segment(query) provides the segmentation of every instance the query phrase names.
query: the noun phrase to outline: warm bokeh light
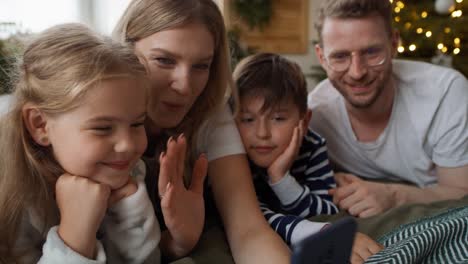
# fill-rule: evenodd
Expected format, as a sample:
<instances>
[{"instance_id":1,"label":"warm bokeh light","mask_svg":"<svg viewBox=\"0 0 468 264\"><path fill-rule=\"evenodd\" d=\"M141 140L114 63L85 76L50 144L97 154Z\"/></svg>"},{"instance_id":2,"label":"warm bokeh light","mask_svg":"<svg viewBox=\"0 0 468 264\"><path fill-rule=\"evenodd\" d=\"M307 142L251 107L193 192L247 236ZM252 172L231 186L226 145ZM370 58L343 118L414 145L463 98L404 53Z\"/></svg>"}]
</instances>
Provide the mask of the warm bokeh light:
<instances>
[{"instance_id":1,"label":"warm bokeh light","mask_svg":"<svg viewBox=\"0 0 468 264\"><path fill-rule=\"evenodd\" d=\"M415 51L416 49L416 45L415 44L411 44L409 47L410 52L411 51Z\"/></svg>"},{"instance_id":2,"label":"warm bokeh light","mask_svg":"<svg viewBox=\"0 0 468 264\"><path fill-rule=\"evenodd\" d=\"M462 16L463 13L462 10L455 10L457 11L453 11L451 15L453 18L457 18Z\"/></svg>"},{"instance_id":3,"label":"warm bokeh light","mask_svg":"<svg viewBox=\"0 0 468 264\"><path fill-rule=\"evenodd\" d=\"M427 31L425 35L426 35L426 37L430 38L432 36L432 32L431 31Z\"/></svg>"}]
</instances>

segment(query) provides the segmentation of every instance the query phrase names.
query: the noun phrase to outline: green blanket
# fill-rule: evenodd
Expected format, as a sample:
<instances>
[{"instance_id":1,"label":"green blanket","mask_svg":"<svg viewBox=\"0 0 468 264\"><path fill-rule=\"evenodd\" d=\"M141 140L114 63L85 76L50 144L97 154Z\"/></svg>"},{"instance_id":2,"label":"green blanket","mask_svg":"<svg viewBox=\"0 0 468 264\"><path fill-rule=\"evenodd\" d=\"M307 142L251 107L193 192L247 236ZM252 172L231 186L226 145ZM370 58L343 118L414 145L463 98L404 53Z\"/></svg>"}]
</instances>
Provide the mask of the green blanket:
<instances>
[{"instance_id":1,"label":"green blanket","mask_svg":"<svg viewBox=\"0 0 468 264\"><path fill-rule=\"evenodd\" d=\"M418 220L425 219L446 213L455 208L459 208L468 206L468 195L463 198L458 200L450 200L427 204L417 204L407 205L387 211L388 212L372 217L361 219L356 219L358 223L358 230L385 244L385 238L404 231L404 225L413 223ZM212 221L215 217L216 213L212 211L207 213L207 222L204 233L202 235L200 242L192 253L188 257L172 262L174 264L190 264L194 263L198 264L223 263L227 264L234 263L223 230L218 221ZM333 216L326 215L322 215L310 218L311 221L333 222L345 216L349 216L345 212L341 212ZM430 263L447 263L445 262L427 262Z\"/></svg>"}]
</instances>

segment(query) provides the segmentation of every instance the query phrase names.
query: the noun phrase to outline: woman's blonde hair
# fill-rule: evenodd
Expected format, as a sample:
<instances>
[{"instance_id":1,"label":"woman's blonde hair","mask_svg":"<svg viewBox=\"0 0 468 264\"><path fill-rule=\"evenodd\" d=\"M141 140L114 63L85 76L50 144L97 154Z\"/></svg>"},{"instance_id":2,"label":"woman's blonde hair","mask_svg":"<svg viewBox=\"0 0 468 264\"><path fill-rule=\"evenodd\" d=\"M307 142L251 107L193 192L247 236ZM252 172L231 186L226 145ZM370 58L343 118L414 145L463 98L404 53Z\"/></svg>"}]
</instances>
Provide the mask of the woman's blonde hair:
<instances>
[{"instance_id":1,"label":"woman's blonde hair","mask_svg":"<svg viewBox=\"0 0 468 264\"><path fill-rule=\"evenodd\" d=\"M206 87L182 121L179 125L166 131L169 135L184 133L190 145L188 152L189 156L189 162L193 163L196 153L197 142L195 142L200 129L209 116L221 109L232 90L232 82L230 66L230 60L225 27L222 15L217 6L212 0L133 0L129 5L114 30L114 38L118 39L122 42L133 44L137 41L150 36L158 32L186 25L190 23L200 23L204 25L213 36L215 43L214 57L211 65L209 78ZM159 140L165 142L164 136ZM186 45L193 45L190 42Z\"/></svg>"},{"instance_id":2,"label":"woman's blonde hair","mask_svg":"<svg viewBox=\"0 0 468 264\"><path fill-rule=\"evenodd\" d=\"M39 145L31 137L23 121L22 110L25 105L31 103L44 113L50 115L58 115L80 106L83 98L90 89L99 86L100 81L116 78L130 78L139 80L145 87L146 69L139 61L132 48L126 47L118 42L96 34L84 25L78 24L63 24L51 28L39 34L26 47L22 57L19 61L14 79L14 100L11 110L1 119L0 144L0 207L0 262L4 261L8 263L17 261L22 253L16 252L14 248L22 216L31 208L38 214L46 232L52 224L48 214L56 209L54 194L56 180L64 171L55 159L50 148Z\"/></svg>"}]
</instances>

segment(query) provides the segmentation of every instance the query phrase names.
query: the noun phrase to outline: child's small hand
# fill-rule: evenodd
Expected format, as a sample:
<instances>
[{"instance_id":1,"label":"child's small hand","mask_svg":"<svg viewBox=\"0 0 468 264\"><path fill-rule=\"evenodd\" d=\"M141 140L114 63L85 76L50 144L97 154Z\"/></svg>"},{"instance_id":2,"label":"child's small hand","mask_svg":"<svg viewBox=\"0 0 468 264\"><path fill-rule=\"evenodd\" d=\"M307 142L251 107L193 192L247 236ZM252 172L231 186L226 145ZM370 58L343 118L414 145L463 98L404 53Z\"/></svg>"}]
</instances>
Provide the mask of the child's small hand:
<instances>
[{"instance_id":1,"label":"child's small hand","mask_svg":"<svg viewBox=\"0 0 468 264\"><path fill-rule=\"evenodd\" d=\"M375 241L371 238L364 234L359 232L357 232L354 239L354 242L352 250L351 260L350 260L352 264L364 263L368 258L375 254L383 249L383 246Z\"/></svg>"},{"instance_id":2,"label":"child's small hand","mask_svg":"<svg viewBox=\"0 0 468 264\"><path fill-rule=\"evenodd\" d=\"M97 183L84 177L63 174L58 179L56 183L56 199L58 207L60 211L60 222L58 230L58 234L68 246L80 254L88 258L93 259L95 254L96 244L96 234L105 214L108 205L108 201L111 191L110 187L102 184Z\"/></svg>"},{"instance_id":3,"label":"child's small hand","mask_svg":"<svg viewBox=\"0 0 468 264\"><path fill-rule=\"evenodd\" d=\"M128 181L125 185L118 189L111 191L111 192L108 203L108 207L110 207L126 197L127 197L137 192L138 188L138 186L134 180L129 176Z\"/></svg>"},{"instance_id":4,"label":"child's small hand","mask_svg":"<svg viewBox=\"0 0 468 264\"><path fill-rule=\"evenodd\" d=\"M291 167L293 162L297 156L301 145L304 134L303 120L301 120L298 125L294 129L293 135L291 141L289 145L282 154L278 156L274 162L269 166L268 171L269 178L271 183L275 183L281 180L286 173Z\"/></svg>"}]
</instances>

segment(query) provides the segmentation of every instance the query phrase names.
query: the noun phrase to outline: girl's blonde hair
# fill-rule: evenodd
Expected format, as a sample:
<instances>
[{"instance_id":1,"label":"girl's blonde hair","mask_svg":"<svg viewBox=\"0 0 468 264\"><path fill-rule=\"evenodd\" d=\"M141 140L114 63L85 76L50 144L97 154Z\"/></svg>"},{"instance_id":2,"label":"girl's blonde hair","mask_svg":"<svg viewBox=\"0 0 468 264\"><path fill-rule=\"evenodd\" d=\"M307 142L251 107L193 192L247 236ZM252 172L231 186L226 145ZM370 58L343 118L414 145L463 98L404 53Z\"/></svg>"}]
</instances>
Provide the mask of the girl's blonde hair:
<instances>
[{"instance_id":1,"label":"girl's blonde hair","mask_svg":"<svg viewBox=\"0 0 468 264\"><path fill-rule=\"evenodd\" d=\"M158 32L186 25L190 23L202 23L211 33L215 41L215 47L213 61L211 65L209 78L206 86L204 90L180 124L176 127L166 130L167 135L179 134L183 132L188 140L190 146L188 150L189 158L189 163L193 163L196 154L196 148L197 144L196 139L201 127L210 115L220 110L225 103L227 97L231 92L233 84L231 76L230 63L230 59L224 22L220 11L216 4L211 0L133 0L129 5L114 30L113 36L123 42L132 44L137 41L150 36ZM158 141L165 142L164 136ZM190 42L186 45L193 45Z\"/></svg>"},{"instance_id":2,"label":"girl's blonde hair","mask_svg":"<svg viewBox=\"0 0 468 264\"><path fill-rule=\"evenodd\" d=\"M51 147L42 147L33 140L23 122L22 111L25 104L32 103L42 112L49 115L57 115L71 110L79 106L88 90L99 85L100 81L116 78L133 78L139 80L145 87L146 69L139 61L132 49L110 39L96 34L82 24L63 24L51 28L36 36L25 49L22 60L18 64L14 86L14 103L9 113L1 119L0 144L0 207L0 261L10 262L17 261L22 253L13 251L21 220L27 209L33 209L44 225L44 233L52 224L49 216L56 208L54 193L56 180L64 171L52 155Z\"/></svg>"}]
</instances>

